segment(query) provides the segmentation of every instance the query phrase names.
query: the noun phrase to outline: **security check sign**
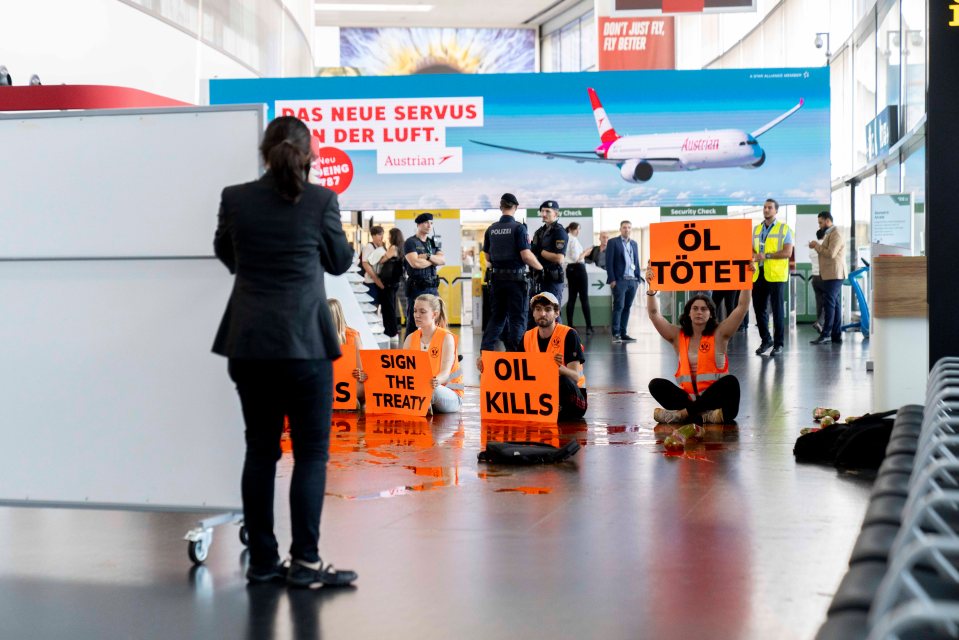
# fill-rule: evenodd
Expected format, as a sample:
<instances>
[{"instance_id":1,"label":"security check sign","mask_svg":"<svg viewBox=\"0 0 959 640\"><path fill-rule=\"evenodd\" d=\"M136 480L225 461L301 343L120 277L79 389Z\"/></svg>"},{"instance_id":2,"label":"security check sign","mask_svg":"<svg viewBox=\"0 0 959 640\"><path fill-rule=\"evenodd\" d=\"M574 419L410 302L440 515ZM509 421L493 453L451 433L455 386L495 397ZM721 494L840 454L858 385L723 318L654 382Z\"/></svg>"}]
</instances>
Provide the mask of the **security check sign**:
<instances>
[{"instance_id":1,"label":"security check sign","mask_svg":"<svg viewBox=\"0 0 959 640\"><path fill-rule=\"evenodd\" d=\"M748 267L752 259L752 222L747 219L721 220L706 219L700 220L654 223L650 225L650 246L653 281L656 289L673 291L686 290L743 290L751 287L752 273Z\"/></svg>"}]
</instances>

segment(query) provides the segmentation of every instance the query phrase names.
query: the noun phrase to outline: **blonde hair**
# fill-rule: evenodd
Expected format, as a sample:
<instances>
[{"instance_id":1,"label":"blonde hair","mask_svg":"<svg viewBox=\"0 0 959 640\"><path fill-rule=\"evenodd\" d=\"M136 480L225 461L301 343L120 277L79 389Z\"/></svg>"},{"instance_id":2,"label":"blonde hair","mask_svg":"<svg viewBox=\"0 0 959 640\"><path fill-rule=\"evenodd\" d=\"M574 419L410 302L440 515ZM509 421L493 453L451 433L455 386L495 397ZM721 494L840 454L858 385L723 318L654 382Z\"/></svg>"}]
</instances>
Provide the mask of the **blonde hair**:
<instances>
[{"instance_id":1,"label":"blonde hair","mask_svg":"<svg viewBox=\"0 0 959 640\"><path fill-rule=\"evenodd\" d=\"M346 330L347 326L344 312L341 304L338 299L333 298L329 298L328 303L331 313L340 345L346 343Z\"/></svg>"},{"instance_id":2,"label":"blonde hair","mask_svg":"<svg viewBox=\"0 0 959 640\"><path fill-rule=\"evenodd\" d=\"M432 294L420 294L415 300L415 302L424 302L435 313L439 313L435 323L437 327L446 329L448 324L445 303L442 298Z\"/></svg>"}]
</instances>

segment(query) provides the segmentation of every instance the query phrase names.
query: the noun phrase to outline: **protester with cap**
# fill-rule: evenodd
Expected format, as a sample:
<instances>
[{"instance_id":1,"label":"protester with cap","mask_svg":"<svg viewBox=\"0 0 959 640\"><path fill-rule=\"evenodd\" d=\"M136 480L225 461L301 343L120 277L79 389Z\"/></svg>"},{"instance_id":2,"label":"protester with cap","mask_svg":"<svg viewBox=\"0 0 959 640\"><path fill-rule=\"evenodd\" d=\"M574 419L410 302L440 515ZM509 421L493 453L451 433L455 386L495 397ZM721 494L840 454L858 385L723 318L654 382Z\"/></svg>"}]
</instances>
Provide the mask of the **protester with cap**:
<instances>
[{"instance_id":1,"label":"protester with cap","mask_svg":"<svg viewBox=\"0 0 959 640\"><path fill-rule=\"evenodd\" d=\"M490 265L491 309L490 317L483 334L481 350L493 350L498 339L502 338L507 351L521 351L521 341L527 322L528 307L527 302L528 290L526 265L541 273L544 268L531 251L526 225L515 220L518 201L512 193L504 193L500 200L501 218L486 230L482 249Z\"/></svg>"},{"instance_id":2,"label":"protester with cap","mask_svg":"<svg viewBox=\"0 0 959 640\"><path fill-rule=\"evenodd\" d=\"M536 292L549 292L558 300L562 299L565 278L563 267L568 239L568 235L564 227L558 223L559 211L559 204L554 200L547 200L540 205L539 212L544 225L535 232L532 242L531 248L534 255L542 264L544 268L540 278L534 282L534 288ZM532 326L532 320L527 326Z\"/></svg>"},{"instance_id":3,"label":"protester with cap","mask_svg":"<svg viewBox=\"0 0 959 640\"><path fill-rule=\"evenodd\" d=\"M419 295L426 294L438 295L438 285L437 266L445 265L445 259L442 252L438 250L433 239L429 234L432 228L433 215L427 211L418 215L415 219L417 230L416 234L407 239L404 244L404 251L407 275L406 292L407 301L406 318L407 336L415 325L412 319L414 302Z\"/></svg>"},{"instance_id":4,"label":"protester with cap","mask_svg":"<svg viewBox=\"0 0 959 640\"><path fill-rule=\"evenodd\" d=\"M583 417L587 409L586 380L582 370L585 360L584 350L580 339L574 328L558 323L560 308L559 300L552 292L542 292L533 296L530 302L535 327L525 333L522 351L548 353L552 355L558 367L559 381L559 420L576 420Z\"/></svg>"}]
</instances>

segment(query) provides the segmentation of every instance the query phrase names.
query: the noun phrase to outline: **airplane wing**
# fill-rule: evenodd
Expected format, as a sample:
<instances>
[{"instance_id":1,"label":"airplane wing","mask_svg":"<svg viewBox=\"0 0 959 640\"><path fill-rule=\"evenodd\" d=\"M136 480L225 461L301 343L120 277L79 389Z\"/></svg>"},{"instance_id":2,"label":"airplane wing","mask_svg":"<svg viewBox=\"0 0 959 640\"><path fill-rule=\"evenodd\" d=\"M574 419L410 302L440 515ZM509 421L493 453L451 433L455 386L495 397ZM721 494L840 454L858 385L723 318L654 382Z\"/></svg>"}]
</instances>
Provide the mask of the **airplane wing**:
<instances>
[{"instance_id":1,"label":"airplane wing","mask_svg":"<svg viewBox=\"0 0 959 640\"><path fill-rule=\"evenodd\" d=\"M753 138L757 138L779 124L800 109L804 104L804 99L801 98L798 104L788 111L754 131L750 134Z\"/></svg>"},{"instance_id":2,"label":"airplane wing","mask_svg":"<svg viewBox=\"0 0 959 640\"><path fill-rule=\"evenodd\" d=\"M581 163L587 162L618 165L624 160L614 160L597 157L593 151L553 152L547 152L522 149L482 142L475 140L470 140L470 142L488 147L535 155L539 155L548 158L557 158L571 160ZM582 156L574 154L583 154Z\"/></svg>"}]
</instances>

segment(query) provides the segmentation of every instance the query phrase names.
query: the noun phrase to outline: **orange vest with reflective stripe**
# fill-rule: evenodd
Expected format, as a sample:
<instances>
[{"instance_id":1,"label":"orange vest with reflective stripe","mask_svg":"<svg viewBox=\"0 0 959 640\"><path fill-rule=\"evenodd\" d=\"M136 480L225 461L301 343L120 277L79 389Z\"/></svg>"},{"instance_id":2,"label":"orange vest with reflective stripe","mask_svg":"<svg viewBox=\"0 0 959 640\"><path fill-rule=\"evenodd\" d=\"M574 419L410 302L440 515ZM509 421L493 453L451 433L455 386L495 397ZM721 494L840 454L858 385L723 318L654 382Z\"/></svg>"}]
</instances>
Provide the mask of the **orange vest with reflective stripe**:
<instances>
[{"instance_id":1,"label":"orange vest with reflective stripe","mask_svg":"<svg viewBox=\"0 0 959 640\"><path fill-rule=\"evenodd\" d=\"M358 340L360 334L357 330L347 327L345 329L345 341L343 345L343 351L351 350L355 353Z\"/></svg>"},{"instance_id":2,"label":"orange vest with reflective stripe","mask_svg":"<svg viewBox=\"0 0 959 640\"><path fill-rule=\"evenodd\" d=\"M556 323L545 352L551 355L559 354L563 356L564 352L565 340L570 327ZM539 352L538 328L534 328L527 331L524 336L524 351L530 353ZM581 371L577 384L579 388L586 388L586 377Z\"/></svg>"},{"instance_id":3,"label":"orange vest with reflective stripe","mask_svg":"<svg viewBox=\"0 0 959 640\"><path fill-rule=\"evenodd\" d=\"M700 342L699 355L697 361L696 384L694 389L693 378L688 352L691 337L680 331L679 364L675 375L679 386L693 399L700 395L714 382L728 373L729 365L727 353L725 365L722 369L716 367L715 335L703 335Z\"/></svg>"},{"instance_id":4,"label":"orange vest with reflective stripe","mask_svg":"<svg viewBox=\"0 0 959 640\"><path fill-rule=\"evenodd\" d=\"M446 335L452 335L454 342L454 348L453 363L448 381L443 385L449 388L462 397L464 393L463 377L456 354L456 348L457 340L455 335L445 329L437 327L434 332L427 349L432 372L434 376L438 375L442 364L443 346ZM422 331L418 329L411 334L411 342L418 348L421 343Z\"/></svg>"}]
</instances>

